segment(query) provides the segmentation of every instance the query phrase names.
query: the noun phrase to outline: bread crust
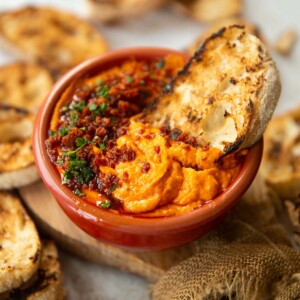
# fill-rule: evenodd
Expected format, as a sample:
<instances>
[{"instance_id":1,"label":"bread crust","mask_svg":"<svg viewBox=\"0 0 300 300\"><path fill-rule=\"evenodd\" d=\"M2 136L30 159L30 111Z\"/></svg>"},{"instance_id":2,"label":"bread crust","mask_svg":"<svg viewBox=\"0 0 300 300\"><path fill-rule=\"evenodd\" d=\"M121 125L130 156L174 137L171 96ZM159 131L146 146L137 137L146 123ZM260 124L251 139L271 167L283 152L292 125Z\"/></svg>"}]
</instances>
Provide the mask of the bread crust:
<instances>
[{"instance_id":1,"label":"bread crust","mask_svg":"<svg viewBox=\"0 0 300 300\"><path fill-rule=\"evenodd\" d=\"M228 18L220 20L218 20L209 25L193 43L189 47L187 51L189 54L193 55L205 40L210 37L213 33L217 32L220 28L227 27L233 25L237 25L244 26L246 31L251 34L256 36L258 38L264 42L265 42L265 38L263 37L259 28L254 24L248 20L241 18L237 18L231 17L233 18Z\"/></svg>"},{"instance_id":2,"label":"bread crust","mask_svg":"<svg viewBox=\"0 0 300 300\"><path fill-rule=\"evenodd\" d=\"M0 278L0 293L3 293L9 290L17 288L30 279L37 270L40 259L40 249L41 251L40 240L34 224L27 214L18 197L9 193L0 192L0 222L1 226L0 233L0 255L1 259Z\"/></svg>"},{"instance_id":3,"label":"bread crust","mask_svg":"<svg viewBox=\"0 0 300 300\"><path fill-rule=\"evenodd\" d=\"M1 106L0 109L0 189L6 190L23 186L35 182L40 178L34 162L34 158L32 150L32 144L31 137L33 129L34 116L27 111L22 109L8 106Z\"/></svg>"},{"instance_id":4,"label":"bread crust","mask_svg":"<svg viewBox=\"0 0 300 300\"><path fill-rule=\"evenodd\" d=\"M192 0L194 1L188 0L177 0L173 2L174 9L182 12L201 22L214 22L226 18L239 16L242 14L244 7L242 0Z\"/></svg>"},{"instance_id":5,"label":"bread crust","mask_svg":"<svg viewBox=\"0 0 300 300\"><path fill-rule=\"evenodd\" d=\"M25 109L34 112L36 112L39 106L46 96L53 84L53 81L49 72L44 68L36 64L28 63L18 62L0 67L0 105L8 105Z\"/></svg>"},{"instance_id":6,"label":"bread crust","mask_svg":"<svg viewBox=\"0 0 300 300\"><path fill-rule=\"evenodd\" d=\"M91 16L101 23L110 23L115 22L126 19L143 15L165 4L167 0L114 0L109 1L105 0L87 0Z\"/></svg>"},{"instance_id":7,"label":"bread crust","mask_svg":"<svg viewBox=\"0 0 300 300\"><path fill-rule=\"evenodd\" d=\"M243 27L235 25L220 30L207 39L194 56L174 80L170 88L152 107L145 110L145 118L156 127L168 126L171 130L178 129L196 138L199 146L211 146L217 148L226 153L253 146L260 139L273 113L280 95L281 89L280 77L275 64L262 42L254 36L246 32Z\"/></svg>"},{"instance_id":8,"label":"bread crust","mask_svg":"<svg viewBox=\"0 0 300 300\"><path fill-rule=\"evenodd\" d=\"M107 50L107 43L101 34L87 22L69 13L58 10L48 7L36 7L28 6L16 10L0 14L0 36L10 48L14 49L16 54L22 58L29 59L45 66L57 77L81 62L87 59L103 53Z\"/></svg>"},{"instance_id":9,"label":"bread crust","mask_svg":"<svg viewBox=\"0 0 300 300\"><path fill-rule=\"evenodd\" d=\"M270 123L266 131L264 141L265 139L263 158L261 166L261 170L265 179L276 191L283 199L294 199L299 195L300 191L300 128L299 124L300 118L300 107L296 107L294 110L286 113L273 119Z\"/></svg>"}]
</instances>

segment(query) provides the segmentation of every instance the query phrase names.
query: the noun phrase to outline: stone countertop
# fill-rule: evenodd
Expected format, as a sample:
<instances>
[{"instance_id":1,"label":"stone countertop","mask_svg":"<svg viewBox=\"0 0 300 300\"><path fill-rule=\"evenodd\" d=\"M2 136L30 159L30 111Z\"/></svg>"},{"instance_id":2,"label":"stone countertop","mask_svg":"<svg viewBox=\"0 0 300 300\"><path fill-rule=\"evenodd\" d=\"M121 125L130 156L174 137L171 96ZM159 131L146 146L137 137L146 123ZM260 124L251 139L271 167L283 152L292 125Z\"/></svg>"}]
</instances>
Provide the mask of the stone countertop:
<instances>
[{"instance_id":1,"label":"stone countertop","mask_svg":"<svg viewBox=\"0 0 300 300\"><path fill-rule=\"evenodd\" d=\"M128 300L147 300L147 282L142 278L107 267L86 262L60 250L60 255L65 286L68 291L68 299L77 300L92 300L96 299L113 300L117 299ZM109 26L99 26L112 49L136 46L154 46L184 49L200 34L204 26L183 16L179 16L169 9L162 9L141 18ZM264 0L245 0L246 11L245 16L249 19L258 24L270 47L274 44L279 34L290 28L300 33L300 2L295 0ZM280 113L300 104L300 46L298 41L291 55L286 58L273 53L273 57L277 61L278 67L281 73L283 89L281 98L275 113ZM14 0L8 1L0 0L0 11L11 9L24 5L34 4L52 6L71 11L85 18L88 14L85 0ZM0 51L0 65L16 60L13 56Z\"/></svg>"}]
</instances>

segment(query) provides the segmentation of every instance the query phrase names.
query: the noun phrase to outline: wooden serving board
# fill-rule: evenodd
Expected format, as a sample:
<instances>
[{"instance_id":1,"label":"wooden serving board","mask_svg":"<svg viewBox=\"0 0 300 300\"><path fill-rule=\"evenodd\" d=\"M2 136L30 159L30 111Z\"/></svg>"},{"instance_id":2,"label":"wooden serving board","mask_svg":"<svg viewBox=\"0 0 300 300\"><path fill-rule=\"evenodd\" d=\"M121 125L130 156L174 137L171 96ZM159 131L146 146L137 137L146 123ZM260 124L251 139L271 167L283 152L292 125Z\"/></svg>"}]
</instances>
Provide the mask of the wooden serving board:
<instances>
[{"instance_id":1,"label":"wooden serving board","mask_svg":"<svg viewBox=\"0 0 300 300\"><path fill-rule=\"evenodd\" d=\"M74 225L64 213L43 183L40 181L29 186L19 189L19 193L41 232L45 233L53 238L59 246L87 260L94 262L108 265L137 274L151 281L155 281L167 270L181 261L193 255L196 251L195 243L191 243L187 245L173 249L147 253L138 253L122 250L118 248L99 241L93 238Z\"/></svg>"}]
</instances>

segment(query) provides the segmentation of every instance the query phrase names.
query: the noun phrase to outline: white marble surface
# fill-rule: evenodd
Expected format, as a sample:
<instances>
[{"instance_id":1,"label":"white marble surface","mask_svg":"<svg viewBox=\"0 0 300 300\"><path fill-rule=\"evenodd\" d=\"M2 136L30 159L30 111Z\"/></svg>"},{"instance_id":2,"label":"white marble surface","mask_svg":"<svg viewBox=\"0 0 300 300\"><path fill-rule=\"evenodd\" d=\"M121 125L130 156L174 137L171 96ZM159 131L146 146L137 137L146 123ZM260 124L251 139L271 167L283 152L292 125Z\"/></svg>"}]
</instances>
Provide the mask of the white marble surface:
<instances>
[{"instance_id":1,"label":"white marble surface","mask_svg":"<svg viewBox=\"0 0 300 300\"><path fill-rule=\"evenodd\" d=\"M113 300L117 299L128 300L147 300L147 283L143 279L111 268L88 263L61 251L60 253L64 277L64 282L69 294L68 299L77 300L92 300L96 299ZM185 48L202 31L202 25L185 17L176 15L172 11L165 9L148 15L138 20L133 20L112 26L100 26L112 49L135 46L160 46L181 49ZM289 28L296 29L300 35L300 0L245 0L246 8L246 17L260 25L261 29L270 45L274 44L277 37L281 32ZM285 111L300 103L300 46L298 42L291 56L287 58L280 57L274 53L282 77L283 87L282 96L277 109L277 113ZM34 4L54 6L71 11L82 16L88 16L85 0L0 0L0 11L15 8L26 4ZM7 63L16 59L9 54L0 52L0 64Z\"/></svg>"}]
</instances>

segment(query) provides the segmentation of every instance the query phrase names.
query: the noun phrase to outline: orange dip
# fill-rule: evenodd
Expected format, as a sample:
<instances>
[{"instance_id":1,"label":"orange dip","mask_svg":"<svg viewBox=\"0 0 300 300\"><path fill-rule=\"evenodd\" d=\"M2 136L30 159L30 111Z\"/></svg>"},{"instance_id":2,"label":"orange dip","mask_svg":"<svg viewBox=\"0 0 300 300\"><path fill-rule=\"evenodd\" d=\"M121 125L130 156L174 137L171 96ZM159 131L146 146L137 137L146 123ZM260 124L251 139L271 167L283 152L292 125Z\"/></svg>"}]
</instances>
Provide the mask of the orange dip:
<instances>
[{"instance_id":1,"label":"orange dip","mask_svg":"<svg viewBox=\"0 0 300 300\"><path fill-rule=\"evenodd\" d=\"M95 76L78 80L70 85L56 105L46 142L49 156L61 175L63 184L67 185L74 193L90 203L117 213L154 217L178 215L198 207L212 200L228 187L239 171L241 159L247 152L246 150L224 156L220 150L208 147L198 147L195 140L177 130L170 131L166 128L155 128L143 121L141 110L152 102L164 89L168 89L169 82L184 65L182 57L172 55L164 58L151 61L141 61L129 60L121 65L102 72Z\"/></svg>"}]
</instances>

